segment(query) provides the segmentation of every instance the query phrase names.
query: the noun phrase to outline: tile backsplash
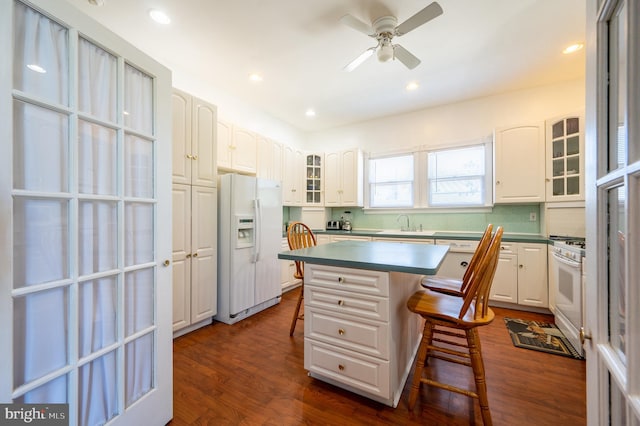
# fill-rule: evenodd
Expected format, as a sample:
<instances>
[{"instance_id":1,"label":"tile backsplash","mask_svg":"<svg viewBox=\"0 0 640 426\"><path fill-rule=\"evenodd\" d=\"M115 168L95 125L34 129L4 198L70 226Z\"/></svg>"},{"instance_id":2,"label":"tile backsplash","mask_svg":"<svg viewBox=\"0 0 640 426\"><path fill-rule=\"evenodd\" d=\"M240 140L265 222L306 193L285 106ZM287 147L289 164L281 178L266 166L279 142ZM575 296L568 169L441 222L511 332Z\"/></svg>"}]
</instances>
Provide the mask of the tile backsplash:
<instances>
[{"instance_id":1,"label":"tile backsplash","mask_svg":"<svg viewBox=\"0 0 640 426\"><path fill-rule=\"evenodd\" d=\"M504 226L505 232L520 233L529 233L536 234L545 233L540 227L541 211L540 204L531 204L527 205L495 205L490 212L462 213L439 213L435 212L423 213L408 213L411 228L421 226L426 230L451 231L473 231L482 232L488 223ZM362 229L398 229L406 223L404 218L399 222L397 213L389 214L365 214L362 208L333 208L331 212L331 219L337 220L344 216L346 211L350 212L350 216L355 230ZM534 213L536 220L531 222L531 213Z\"/></svg>"}]
</instances>

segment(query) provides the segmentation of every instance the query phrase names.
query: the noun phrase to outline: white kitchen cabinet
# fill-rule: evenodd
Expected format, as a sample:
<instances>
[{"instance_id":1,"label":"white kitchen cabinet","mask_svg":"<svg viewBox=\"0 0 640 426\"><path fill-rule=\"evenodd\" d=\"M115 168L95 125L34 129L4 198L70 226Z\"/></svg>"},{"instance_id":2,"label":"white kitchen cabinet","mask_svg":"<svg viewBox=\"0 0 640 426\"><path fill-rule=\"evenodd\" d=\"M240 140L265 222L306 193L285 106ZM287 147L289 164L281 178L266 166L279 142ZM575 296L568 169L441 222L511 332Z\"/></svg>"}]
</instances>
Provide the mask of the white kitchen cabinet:
<instances>
[{"instance_id":1,"label":"white kitchen cabinet","mask_svg":"<svg viewBox=\"0 0 640 426\"><path fill-rule=\"evenodd\" d=\"M499 260L490 294L490 300L540 308L545 308L549 307L547 275L547 244L531 243L502 243Z\"/></svg>"},{"instance_id":2,"label":"white kitchen cabinet","mask_svg":"<svg viewBox=\"0 0 640 426\"><path fill-rule=\"evenodd\" d=\"M494 198L496 203L545 202L545 128L543 123L539 123L499 129L495 129L495 189Z\"/></svg>"},{"instance_id":3,"label":"white kitchen cabinet","mask_svg":"<svg viewBox=\"0 0 640 426\"><path fill-rule=\"evenodd\" d=\"M379 241L396 242L416 244L435 244L435 241L433 239L415 238L407 238L387 237L371 237L372 241Z\"/></svg>"},{"instance_id":4,"label":"white kitchen cabinet","mask_svg":"<svg viewBox=\"0 0 640 426\"><path fill-rule=\"evenodd\" d=\"M302 151L290 146L284 146L283 167L283 206L299 206L303 204L303 196L304 192L303 185L304 181L303 176L304 154Z\"/></svg>"},{"instance_id":5,"label":"white kitchen cabinet","mask_svg":"<svg viewBox=\"0 0 640 426\"><path fill-rule=\"evenodd\" d=\"M337 207L340 206L364 206L364 162L362 152L358 149L343 150L345 151L325 153L325 198L324 202L325 206Z\"/></svg>"},{"instance_id":6,"label":"white kitchen cabinet","mask_svg":"<svg viewBox=\"0 0 640 426\"><path fill-rule=\"evenodd\" d=\"M294 260L281 260L281 283L283 292L290 290L300 285L300 280L294 278L294 274L296 270ZM287 239L286 237L282 238L281 247L282 251L286 251L290 250Z\"/></svg>"},{"instance_id":7,"label":"white kitchen cabinet","mask_svg":"<svg viewBox=\"0 0 640 426\"><path fill-rule=\"evenodd\" d=\"M567 201L585 201L584 160L584 115L576 114L572 115L546 120L546 148L547 152L546 169L546 202Z\"/></svg>"},{"instance_id":8,"label":"white kitchen cabinet","mask_svg":"<svg viewBox=\"0 0 640 426\"><path fill-rule=\"evenodd\" d=\"M217 188L173 184L173 213L173 324L174 336L180 335L211 323L212 318L217 312Z\"/></svg>"},{"instance_id":9,"label":"white kitchen cabinet","mask_svg":"<svg viewBox=\"0 0 640 426\"><path fill-rule=\"evenodd\" d=\"M257 177L267 179L282 181L283 159L283 145L271 139L261 136L257 136Z\"/></svg>"},{"instance_id":10,"label":"white kitchen cabinet","mask_svg":"<svg viewBox=\"0 0 640 426\"><path fill-rule=\"evenodd\" d=\"M213 105L174 88L172 95L173 154L172 167L172 182L176 183L212 187L216 187L217 172L216 168L217 142L217 108Z\"/></svg>"},{"instance_id":11,"label":"white kitchen cabinet","mask_svg":"<svg viewBox=\"0 0 640 426\"><path fill-rule=\"evenodd\" d=\"M304 189L305 195L303 201L304 204L308 206L322 206L324 203L323 197L324 189L324 181L323 176L324 172L323 167L324 157L322 153L305 153L304 176Z\"/></svg>"},{"instance_id":12,"label":"white kitchen cabinet","mask_svg":"<svg viewBox=\"0 0 640 426\"><path fill-rule=\"evenodd\" d=\"M246 174L255 175L257 171L257 138L254 133L226 121L218 120L217 125L218 143L217 155L217 168Z\"/></svg>"},{"instance_id":13,"label":"white kitchen cabinet","mask_svg":"<svg viewBox=\"0 0 640 426\"><path fill-rule=\"evenodd\" d=\"M393 407L397 404L412 366L412 362L420 335L420 318L406 309L406 301L419 287L419 275L384 272L311 264L307 263L305 267L305 322L304 367L312 376Z\"/></svg>"}]
</instances>

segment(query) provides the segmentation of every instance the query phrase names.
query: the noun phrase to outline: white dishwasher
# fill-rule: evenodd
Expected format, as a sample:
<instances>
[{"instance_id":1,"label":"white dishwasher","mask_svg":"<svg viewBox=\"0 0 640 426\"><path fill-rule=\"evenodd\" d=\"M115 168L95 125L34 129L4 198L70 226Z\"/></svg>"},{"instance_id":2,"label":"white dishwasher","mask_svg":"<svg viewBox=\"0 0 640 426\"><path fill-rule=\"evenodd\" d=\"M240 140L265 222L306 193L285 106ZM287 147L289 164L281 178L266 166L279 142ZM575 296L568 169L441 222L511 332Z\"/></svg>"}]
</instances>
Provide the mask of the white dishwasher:
<instances>
[{"instance_id":1,"label":"white dishwasher","mask_svg":"<svg viewBox=\"0 0 640 426\"><path fill-rule=\"evenodd\" d=\"M441 240L440 239L436 240L436 245L448 245L451 247L439 269L437 275L460 279L462 278L479 243L477 240Z\"/></svg>"}]
</instances>

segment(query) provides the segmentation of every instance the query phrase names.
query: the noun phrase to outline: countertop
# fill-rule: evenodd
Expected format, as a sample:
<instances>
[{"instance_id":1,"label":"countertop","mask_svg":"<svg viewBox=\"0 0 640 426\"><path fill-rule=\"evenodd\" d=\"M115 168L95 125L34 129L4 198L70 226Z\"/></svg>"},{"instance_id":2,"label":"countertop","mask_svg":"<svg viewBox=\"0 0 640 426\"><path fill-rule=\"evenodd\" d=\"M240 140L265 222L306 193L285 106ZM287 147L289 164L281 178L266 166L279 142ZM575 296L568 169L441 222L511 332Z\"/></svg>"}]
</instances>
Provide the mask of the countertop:
<instances>
[{"instance_id":1,"label":"countertop","mask_svg":"<svg viewBox=\"0 0 640 426\"><path fill-rule=\"evenodd\" d=\"M436 239L457 240L479 240L484 232L466 232L446 231L426 232L422 235L417 232L387 231L380 233L381 230L355 230L351 231L329 230L313 231L317 234L365 236L369 237L392 238ZM510 242L518 242L533 243L552 244L548 237L539 234L517 233L504 233L501 241Z\"/></svg>"},{"instance_id":2,"label":"countertop","mask_svg":"<svg viewBox=\"0 0 640 426\"><path fill-rule=\"evenodd\" d=\"M277 255L279 259L297 260L315 264L391 272L403 272L415 274L430 275L435 275L449 249L448 245L416 244L406 244L395 242L373 241L342 241L302 249L282 252Z\"/></svg>"}]
</instances>

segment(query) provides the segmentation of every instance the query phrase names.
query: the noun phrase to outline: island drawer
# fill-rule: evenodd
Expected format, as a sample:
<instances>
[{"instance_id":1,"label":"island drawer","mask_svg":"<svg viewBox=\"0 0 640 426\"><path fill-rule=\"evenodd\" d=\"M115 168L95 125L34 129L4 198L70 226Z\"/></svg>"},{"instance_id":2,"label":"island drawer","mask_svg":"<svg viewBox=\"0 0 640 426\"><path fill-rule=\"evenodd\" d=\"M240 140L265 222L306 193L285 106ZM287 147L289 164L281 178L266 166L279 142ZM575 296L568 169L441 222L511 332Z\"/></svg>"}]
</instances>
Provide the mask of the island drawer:
<instances>
[{"instance_id":1,"label":"island drawer","mask_svg":"<svg viewBox=\"0 0 640 426\"><path fill-rule=\"evenodd\" d=\"M305 311L305 337L326 342L334 347L338 346L372 356L378 357L389 360L389 323L383 322L366 320L306 306Z\"/></svg>"},{"instance_id":2,"label":"island drawer","mask_svg":"<svg viewBox=\"0 0 640 426\"><path fill-rule=\"evenodd\" d=\"M334 381L379 397L385 399L389 399L391 394L390 377L390 361L385 361L319 342L312 339L305 339L305 369Z\"/></svg>"},{"instance_id":3,"label":"island drawer","mask_svg":"<svg viewBox=\"0 0 640 426\"><path fill-rule=\"evenodd\" d=\"M323 265L309 264L305 264L305 284L357 293L369 294L379 296L388 296L389 292L389 277L387 272L383 272Z\"/></svg>"},{"instance_id":4,"label":"island drawer","mask_svg":"<svg viewBox=\"0 0 640 426\"><path fill-rule=\"evenodd\" d=\"M306 285L304 289L305 291L305 306L319 308L338 313L385 322L389 320L389 299L365 294L360 294L328 288Z\"/></svg>"}]
</instances>

